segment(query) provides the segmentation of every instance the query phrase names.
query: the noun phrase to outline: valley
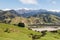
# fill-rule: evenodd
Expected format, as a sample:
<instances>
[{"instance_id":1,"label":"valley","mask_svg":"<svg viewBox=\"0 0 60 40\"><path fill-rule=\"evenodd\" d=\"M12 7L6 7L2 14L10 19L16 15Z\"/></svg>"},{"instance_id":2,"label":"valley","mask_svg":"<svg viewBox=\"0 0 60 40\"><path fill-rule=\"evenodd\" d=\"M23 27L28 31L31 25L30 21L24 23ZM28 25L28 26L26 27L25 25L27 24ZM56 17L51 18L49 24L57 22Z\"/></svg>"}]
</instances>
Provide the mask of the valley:
<instances>
[{"instance_id":1,"label":"valley","mask_svg":"<svg viewBox=\"0 0 60 40\"><path fill-rule=\"evenodd\" d=\"M41 10L24 10L26 9L22 10L23 9L19 10L10 10L6 11L0 10L0 39L3 40L60 40L60 12L55 12L39 9Z\"/></svg>"},{"instance_id":2,"label":"valley","mask_svg":"<svg viewBox=\"0 0 60 40\"><path fill-rule=\"evenodd\" d=\"M60 0L0 0L0 40L60 40Z\"/></svg>"}]
</instances>

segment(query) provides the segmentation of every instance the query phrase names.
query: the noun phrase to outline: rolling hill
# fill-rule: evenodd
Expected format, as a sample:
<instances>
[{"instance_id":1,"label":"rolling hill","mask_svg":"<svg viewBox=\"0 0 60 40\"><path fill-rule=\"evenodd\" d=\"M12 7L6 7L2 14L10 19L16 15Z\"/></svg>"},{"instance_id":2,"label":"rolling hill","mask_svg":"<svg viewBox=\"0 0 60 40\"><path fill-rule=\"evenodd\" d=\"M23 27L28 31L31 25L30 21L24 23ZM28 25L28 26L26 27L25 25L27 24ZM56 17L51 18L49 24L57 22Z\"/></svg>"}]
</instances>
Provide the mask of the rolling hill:
<instances>
[{"instance_id":1,"label":"rolling hill","mask_svg":"<svg viewBox=\"0 0 60 40\"><path fill-rule=\"evenodd\" d=\"M60 12L54 12L41 9L39 10L31 10L22 9L18 10L12 10L4 11L0 10L0 21L6 23L15 24L19 24L17 23L22 22L26 24L26 25L31 24L35 24L33 23L37 24L38 23L43 24L48 23L46 24L50 23L59 24L60 22Z\"/></svg>"},{"instance_id":2,"label":"rolling hill","mask_svg":"<svg viewBox=\"0 0 60 40\"><path fill-rule=\"evenodd\" d=\"M32 29L27 28L29 24L51 24L49 23L59 24L60 22L60 13L59 15L60 12L54 12L43 10L28 10L26 11L25 9L23 13L23 10L19 10L19 12L15 10L10 10L6 11L0 10L0 40L60 40L60 30L56 30L58 31L54 33L55 32L48 32L48 31L45 33L34 31L30 30ZM21 27L14 25L11 24L18 24L19 23L24 23L25 25L25 27ZM21 13L20 14L20 12L21 12Z\"/></svg>"},{"instance_id":3,"label":"rolling hill","mask_svg":"<svg viewBox=\"0 0 60 40\"><path fill-rule=\"evenodd\" d=\"M44 35L40 32L33 31L26 28L24 28L16 26L10 24L0 23L0 40L60 40L60 30L59 30L56 32L55 33L51 32L46 32Z\"/></svg>"},{"instance_id":4,"label":"rolling hill","mask_svg":"<svg viewBox=\"0 0 60 40\"><path fill-rule=\"evenodd\" d=\"M30 30L29 30L26 28L24 28L12 25L1 23L0 24L0 40L32 40L31 35L31 34L36 35L41 35L41 33Z\"/></svg>"}]
</instances>

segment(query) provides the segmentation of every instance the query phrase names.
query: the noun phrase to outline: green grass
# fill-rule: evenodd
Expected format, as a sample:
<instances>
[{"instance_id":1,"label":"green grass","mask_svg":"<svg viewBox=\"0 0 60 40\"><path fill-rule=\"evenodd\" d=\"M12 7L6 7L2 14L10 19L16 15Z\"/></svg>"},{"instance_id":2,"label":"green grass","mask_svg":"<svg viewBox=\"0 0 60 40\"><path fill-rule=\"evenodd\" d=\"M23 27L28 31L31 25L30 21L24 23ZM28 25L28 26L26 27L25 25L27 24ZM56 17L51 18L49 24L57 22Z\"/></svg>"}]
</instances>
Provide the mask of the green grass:
<instances>
[{"instance_id":1,"label":"green grass","mask_svg":"<svg viewBox=\"0 0 60 40\"><path fill-rule=\"evenodd\" d=\"M47 32L45 36L43 38L42 36L40 40L60 40L60 34L59 33L55 33Z\"/></svg>"},{"instance_id":2,"label":"green grass","mask_svg":"<svg viewBox=\"0 0 60 40\"><path fill-rule=\"evenodd\" d=\"M0 24L0 40L33 40L31 39L33 38L29 37L31 33L33 34L40 35L40 33L32 31L33 30L28 30L27 28L23 28L16 26L7 24L1 23ZM7 32L3 32L7 29L8 27L8 31ZM13 30L14 30L14 31L13 32Z\"/></svg>"},{"instance_id":3,"label":"green grass","mask_svg":"<svg viewBox=\"0 0 60 40\"><path fill-rule=\"evenodd\" d=\"M26 28L24 28L16 26L9 24L0 23L0 40L32 40L32 38L30 34L37 35L41 35L41 33L30 30L29 30ZM58 33L55 33L47 32L45 33L47 34L39 39L35 39L38 40L60 40L60 30L58 30ZM7 31L5 30L8 29ZM6 31L6 32L5 33L5 31Z\"/></svg>"}]
</instances>

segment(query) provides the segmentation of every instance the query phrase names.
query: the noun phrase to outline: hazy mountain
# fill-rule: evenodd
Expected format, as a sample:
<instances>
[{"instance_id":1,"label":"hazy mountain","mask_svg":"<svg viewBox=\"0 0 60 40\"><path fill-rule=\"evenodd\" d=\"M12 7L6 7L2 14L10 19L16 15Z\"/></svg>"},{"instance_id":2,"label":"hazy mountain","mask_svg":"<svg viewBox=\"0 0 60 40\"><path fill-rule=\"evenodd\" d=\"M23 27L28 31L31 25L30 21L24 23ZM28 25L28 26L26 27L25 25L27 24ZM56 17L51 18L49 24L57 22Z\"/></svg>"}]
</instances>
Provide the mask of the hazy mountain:
<instances>
[{"instance_id":1,"label":"hazy mountain","mask_svg":"<svg viewBox=\"0 0 60 40\"><path fill-rule=\"evenodd\" d=\"M0 21L9 20L18 16L19 16L17 12L15 10L11 10L5 11L0 10Z\"/></svg>"},{"instance_id":2,"label":"hazy mountain","mask_svg":"<svg viewBox=\"0 0 60 40\"><path fill-rule=\"evenodd\" d=\"M20 14L20 15L24 17L28 17L33 15L36 14L47 11L48 10L39 9L41 10L32 10L20 9L21 10L16 10L16 12Z\"/></svg>"},{"instance_id":3,"label":"hazy mountain","mask_svg":"<svg viewBox=\"0 0 60 40\"><path fill-rule=\"evenodd\" d=\"M31 17L39 18L40 22L47 23L60 23L60 17L52 14L36 14L38 15L34 15Z\"/></svg>"},{"instance_id":4,"label":"hazy mountain","mask_svg":"<svg viewBox=\"0 0 60 40\"><path fill-rule=\"evenodd\" d=\"M0 10L0 20L3 20L3 21L7 19L10 19L11 20L13 19L13 21L16 19L16 20L20 20L20 21L18 21L19 22L21 21L21 19L24 19L24 20L22 20L22 21L25 21L27 23L29 22L29 23L60 23L60 12L47 11L47 10L40 9L40 10L26 10L26 9L20 9L20 10L7 10L7 11L2 11L2 10ZM19 17L22 17L22 18L19 18ZM16 22L17 22L17 21Z\"/></svg>"},{"instance_id":5,"label":"hazy mountain","mask_svg":"<svg viewBox=\"0 0 60 40\"><path fill-rule=\"evenodd\" d=\"M42 9L36 10L32 10L20 9L21 10L17 10L15 11L23 17L27 17L37 14L44 14L42 13L47 14L51 14L55 15L60 16L60 12L59 12L50 11Z\"/></svg>"}]
</instances>

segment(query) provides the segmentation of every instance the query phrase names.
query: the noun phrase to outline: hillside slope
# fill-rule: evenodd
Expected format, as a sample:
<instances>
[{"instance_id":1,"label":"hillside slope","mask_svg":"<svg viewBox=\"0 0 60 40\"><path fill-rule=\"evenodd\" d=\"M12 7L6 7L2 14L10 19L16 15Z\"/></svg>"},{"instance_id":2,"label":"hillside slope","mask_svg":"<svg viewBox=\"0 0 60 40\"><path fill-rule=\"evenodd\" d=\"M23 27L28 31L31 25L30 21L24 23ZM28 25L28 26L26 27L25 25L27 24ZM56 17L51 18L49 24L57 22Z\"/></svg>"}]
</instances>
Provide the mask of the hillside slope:
<instances>
[{"instance_id":1,"label":"hillside slope","mask_svg":"<svg viewBox=\"0 0 60 40\"><path fill-rule=\"evenodd\" d=\"M45 14L45 13L37 14L30 17L30 19L32 18L32 20L34 20L34 22L36 22L36 23L41 23L42 22L42 23L60 23L60 17L52 14ZM33 19L33 18L35 18ZM35 19L35 20L34 19ZM37 22L36 21L37 21Z\"/></svg>"},{"instance_id":2,"label":"hillside slope","mask_svg":"<svg viewBox=\"0 0 60 40\"><path fill-rule=\"evenodd\" d=\"M32 40L32 38L28 36L32 36L29 34L40 35L40 33L32 31L33 30L28 30L27 28L23 28L16 26L7 24L1 23L0 24L0 40Z\"/></svg>"},{"instance_id":3,"label":"hillside slope","mask_svg":"<svg viewBox=\"0 0 60 40\"><path fill-rule=\"evenodd\" d=\"M48 24L52 23L55 24L59 24L60 22L60 12L55 12L44 10L40 9L42 10L23 10L25 9L21 10L20 9L19 14L16 10L12 10L4 11L0 10L0 22L11 24L17 24L21 22L25 23L26 25L31 24L38 24L36 23L42 24L46 24L44 23ZM21 12L21 13L20 14L20 12ZM25 16L26 16L26 17L25 18Z\"/></svg>"}]
</instances>

